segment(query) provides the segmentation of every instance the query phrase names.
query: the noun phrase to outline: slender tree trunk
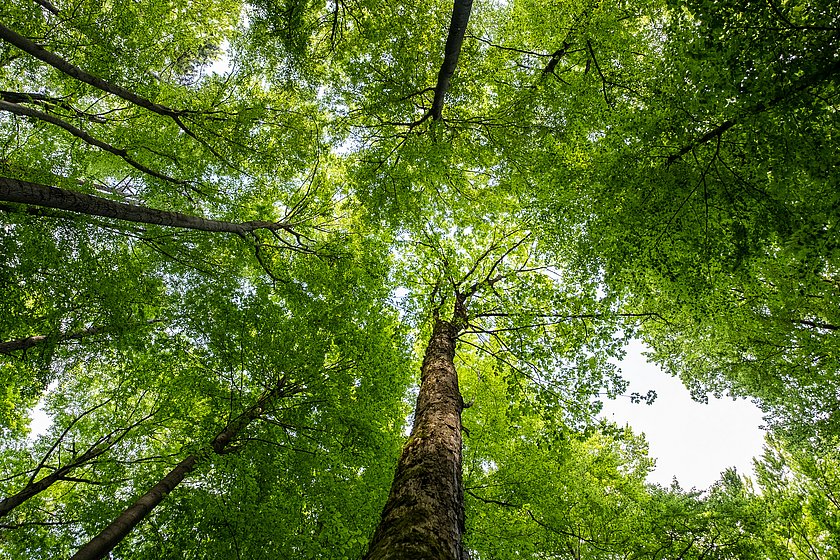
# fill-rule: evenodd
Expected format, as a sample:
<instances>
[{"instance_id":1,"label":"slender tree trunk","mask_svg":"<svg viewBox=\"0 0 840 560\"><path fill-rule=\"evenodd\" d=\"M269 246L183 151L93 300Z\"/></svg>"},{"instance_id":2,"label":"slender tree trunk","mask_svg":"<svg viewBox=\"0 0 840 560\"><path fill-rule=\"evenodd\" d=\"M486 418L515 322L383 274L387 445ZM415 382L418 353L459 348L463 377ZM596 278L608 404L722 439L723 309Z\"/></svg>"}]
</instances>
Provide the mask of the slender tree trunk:
<instances>
[{"instance_id":1,"label":"slender tree trunk","mask_svg":"<svg viewBox=\"0 0 840 560\"><path fill-rule=\"evenodd\" d=\"M421 386L416 405L414 423L410 437L401 454L388 499L364 560L420 560L466 560L462 544L465 517L463 500L461 414L464 404L459 390L457 374L454 365L456 338L459 330L455 323L436 319L432 335L426 350L421 371Z\"/></svg>"},{"instance_id":2,"label":"slender tree trunk","mask_svg":"<svg viewBox=\"0 0 840 560\"><path fill-rule=\"evenodd\" d=\"M200 455L190 455L183 460L145 494L139 498L100 533L75 553L70 560L98 560L105 557L137 525L194 469L201 459ZM211 443L212 452L223 454L234 438L254 420L259 417L272 402L281 397L293 394L297 389L286 389L284 377L271 392L262 395L257 402L228 424L226 428L215 437Z\"/></svg>"},{"instance_id":3,"label":"slender tree trunk","mask_svg":"<svg viewBox=\"0 0 840 560\"><path fill-rule=\"evenodd\" d=\"M183 228L211 232L227 232L242 235L260 229L291 231L291 227L281 222L251 221L238 223L214 220L191 215L154 209L143 206L128 204L90 195L50 186L33 183L0 176L0 201L9 202L56 209L132 222Z\"/></svg>"},{"instance_id":4,"label":"slender tree trunk","mask_svg":"<svg viewBox=\"0 0 840 560\"><path fill-rule=\"evenodd\" d=\"M472 0L455 0L444 52L444 60L439 71L432 107L429 113L434 120L441 120L445 95L449 88L452 77L456 69L464 38L466 29L470 18L472 6Z\"/></svg>"}]
</instances>

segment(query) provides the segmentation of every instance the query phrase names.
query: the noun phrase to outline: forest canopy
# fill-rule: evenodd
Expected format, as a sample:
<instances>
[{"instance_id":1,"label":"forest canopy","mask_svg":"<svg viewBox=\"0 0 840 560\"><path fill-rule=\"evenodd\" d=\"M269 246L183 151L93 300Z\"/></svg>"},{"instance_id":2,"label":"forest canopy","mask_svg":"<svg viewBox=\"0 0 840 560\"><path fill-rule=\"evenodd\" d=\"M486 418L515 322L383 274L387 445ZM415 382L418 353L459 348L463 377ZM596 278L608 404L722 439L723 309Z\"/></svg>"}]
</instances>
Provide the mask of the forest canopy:
<instances>
[{"instance_id":1,"label":"forest canopy","mask_svg":"<svg viewBox=\"0 0 840 560\"><path fill-rule=\"evenodd\" d=\"M14 0L0 8L0 555L14 559L63 558L588 559L826 559L840 550L840 202L839 167L840 6L826 0L768 0L739 3L704 0L431 1L416 5L378 0ZM654 361L685 384L697 401L723 395L753 400L764 412L768 441L751 478L729 469L705 491L645 483L653 464L643 435L599 418L602 400L626 394L628 385L616 364L633 338L647 343ZM36 406L50 417L50 427L33 433L31 417Z\"/></svg>"}]
</instances>

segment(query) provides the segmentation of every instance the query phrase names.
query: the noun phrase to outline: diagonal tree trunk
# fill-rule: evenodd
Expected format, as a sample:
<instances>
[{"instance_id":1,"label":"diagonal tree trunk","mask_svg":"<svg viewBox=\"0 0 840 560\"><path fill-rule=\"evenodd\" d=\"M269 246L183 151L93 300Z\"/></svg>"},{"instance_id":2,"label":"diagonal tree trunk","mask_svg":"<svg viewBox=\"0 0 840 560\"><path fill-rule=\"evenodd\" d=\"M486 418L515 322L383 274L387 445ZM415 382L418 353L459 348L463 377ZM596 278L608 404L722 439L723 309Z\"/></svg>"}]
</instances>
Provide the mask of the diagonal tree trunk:
<instances>
[{"instance_id":1,"label":"diagonal tree trunk","mask_svg":"<svg viewBox=\"0 0 840 560\"><path fill-rule=\"evenodd\" d=\"M92 462L105 453L120 441L132 429L150 417L148 415L131 425L111 432L91 444L86 451L41 479L35 480L40 472L47 468L46 464L76 423L89 414L106 405L111 400L109 399L77 415L63 431L32 472L30 479L23 489L12 495L0 500L0 519L30 498L44 491L57 481L64 480L73 480L69 475L74 470Z\"/></svg>"},{"instance_id":2,"label":"diagonal tree trunk","mask_svg":"<svg viewBox=\"0 0 840 560\"><path fill-rule=\"evenodd\" d=\"M40 479L30 483L20 491L0 501L0 519L27 500L37 495L59 481L79 481L79 478L71 478L70 473L76 469L92 462L113 446L118 440L111 442L106 442L92 447L71 462Z\"/></svg>"},{"instance_id":3,"label":"diagonal tree trunk","mask_svg":"<svg viewBox=\"0 0 840 560\"><path fill-rule=\"evenodd\" d=\"M449 29L444 52L444 60L439 71L437 83L435 89L433 103L429 113L433 120L441 120L445 95L449 88L451 79L456 69L472 7L472 0L455 0Z\"/></svg>"},{"instance_id":4,"label":"diagonal tree trunk","mask_svg":"<svg viewBox=\"0 0 840 560\"><path fill-rule=\"evenodd\" d=\"M743 122L746 118L761 114L782 103L797 94L807 90L812 87L835 79L840 70L840 61L835 61L812 74L799 79L790 86L792 86L775 97L764 102L747 107L740 116L725 120L690 143L684 146L677 152L667 157L666 164L669 165L680 159L694 149L713 140L719 139L729 129Z\"/></svg>"},{"instance_id":5,"label":"diagonal tree trunk","mask_svg":"<svg viewBox=\"0 0 840 560\"><path fill-rule=\"evenodd\" d=\"M119 97L134 104L161 115L177 119L182 113L171 108L153 102L122 87L104 80L77 67L55 54L45 49L29 39L0 24L0 38L32 56L53 67L67 75L101 90Z\"/></svg>"},{"instance_id":6,"label":"diagonal tree trunk","mask_svg":"<svg viewBox=\"0 0 840 560\"><path fill-rule=\"evenodd\" d=\"M51 338L46 335L33 335L35 336L26 337L0 342L0 354L9 354L15 351L26 350L32 347L43 343ZM74 340L83 338L105 332L108 328L101 326L95 326L78 332L59 335L54 340L59 341Z\"/></svg>"},{"instance_id":7,"label":"diagonal tree trunk","mask_svg":"<svg viewBox=\"0 0 840 560\"><path fill-rule=\"evenodd\" d=\"M133 528L143 520L196 466L201 461L202 456L194 454L185 458L145 494L140 497L107 527L72 556L70 560L97 560L103 558L127 536ZM225 453L230 443L254 420L260 417L271 404L279 398L299 392L299 388L286 386L286 379L282 378L272 390L263 394L258 401L229 423L212 441L210 445L212 452L219 454Z\"/></svg>"},{"instance_id":8,"label":"diagonal tree trunk","mask_svg":"<svg viewBox=\"0 0 840 560\"><path fill-rule=\"evenodd\" d=\"M129 329L139 325L150 325L156 323L160 323L162 319L148 319L145 323L133 324L127 326L97 325L79 331L71 332L65 332L54 335L36 335L0 342L0 354L9 354L16 351L26 350L30 348L46 342L50 340L59 343L72 340L78 340L99 334L113 332L125 329Z\"/></svg>"},{"instance_id":9,"label":"diagonal tree trunk","mask_svg":"<svg viewBox=\"0 0 840 560\"><path fill-rule=\"evenodd\" d=\"M124 203L60 188L33 183L0 176L0 201L64 210L84 214L140 223L166 226L212 232L225 232L243 235L259 229L282 230L294 233L290 225L280 222L255 221L241 222L230 222L214 220L191 215L154 209L142 206Z\"/></svg>"},{"instance_id":10,"label":"diagonal tree trunk","mask_svg":"<svg viewBox=\"0 0 840 560\"><path fill-rule=\"evenodd\" d=\"M456 319L451 322L436 319L432 335L426 350L421 371L421 385L416 405L414 423L410 437L401 454L392 485L381 519L370 544L365 560L401 560L412 559L435 560L467 560L462 544L465 520L463 499L461 415L464 405L453 360L460 321Z\"/></svg>"}]
</instances>

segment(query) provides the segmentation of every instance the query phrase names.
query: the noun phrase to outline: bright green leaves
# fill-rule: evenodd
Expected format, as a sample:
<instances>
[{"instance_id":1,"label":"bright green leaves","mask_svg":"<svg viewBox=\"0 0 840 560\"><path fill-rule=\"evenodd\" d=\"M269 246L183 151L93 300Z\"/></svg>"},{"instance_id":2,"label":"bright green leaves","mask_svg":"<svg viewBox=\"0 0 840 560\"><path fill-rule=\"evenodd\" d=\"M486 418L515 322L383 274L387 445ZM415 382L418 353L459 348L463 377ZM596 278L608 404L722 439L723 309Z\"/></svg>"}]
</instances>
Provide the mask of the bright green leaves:
<instances>
[{"instance_id":1,"label":"bright green leaves","mask_svg":"<svg viewBox=\"0 0 840 560\"><path fill-rule=\"evenodd\" d=\"M476 379L468 368L460 367L466 395L476 395L475 405L464 412L464 424L470 430L465 440L465 483L467 503L468 545L479 558L517 558L527 554L566 554L570 549L587 558L609 557L610 552L624 549L639 527L634 522L643 514L648 498L643 479L652 461L646 457L646 446L642 439L625 430L603 424L585 435L564 431L532 415L518 416L509 414L514 405L498 378L485 374Z\"/></svg>"},{"instance_id":2,"label":"bright green leaves","mask_svg":"<svg viewBox=\"0 0 840 560\"><path fill-rule=\"evenodd\" d=\"M377 518L400 442L420 342L434 314L460 327L456 362L468 407L464 413L471 546L481 558L518 558L525 555L750 557L766 511L775 549L795 556L807 538L828 542L834 531L832 458L768 457L760 480L768 495L776 484L779 503L759 502L731 472L707 495L645 488L646 445L629 431L593 422L601 396L623 393L625 384L612 364L626 339L639 332L698 395L733 392L760 399L772 425L806 436L836 432L838 242L836 164L836 8L825 3L784 2L739 6L709 0L679 4L530 1L476 3L439 121L429 116L453 3L275 1L65 2L4 5L2 23L107 85L0 42L2 174L147 206L219 219L285 221L290 229L235 237L176 231L17 206L1 209L0 342L44 335L37 345L13 351L0 365L0 421L10 438L2 456L4 494L17 490L66 428L55 452L66 463L98 439L145 417L95 462L77 466L80 481L62 480L16 511L3 551L24 558L68 553L188 453L201 450L227 421L283 376L302 389L248 429L230 455L209 458L117 552L118 557L358 557ZM23 441L28 411L50 386L45 403L55 425L32 444ZM802 473L788 486L787 469Z\"/></svg>"},{"instance_id":3,"label":"bright green leaves","mask_svg":"<svg viewBox=\"0 0 840 560\"><path fill-rule=\"evenodd\" d=\"M769 439L764 454L756 463L757 479L768 510L765 529L765 542L768 550L777 555L800 559L831 555L838 545L838 513L837 491L840 484L836 446L833 440L801 445L785 444L778 440Z\"/></svg>"}]
</instances>

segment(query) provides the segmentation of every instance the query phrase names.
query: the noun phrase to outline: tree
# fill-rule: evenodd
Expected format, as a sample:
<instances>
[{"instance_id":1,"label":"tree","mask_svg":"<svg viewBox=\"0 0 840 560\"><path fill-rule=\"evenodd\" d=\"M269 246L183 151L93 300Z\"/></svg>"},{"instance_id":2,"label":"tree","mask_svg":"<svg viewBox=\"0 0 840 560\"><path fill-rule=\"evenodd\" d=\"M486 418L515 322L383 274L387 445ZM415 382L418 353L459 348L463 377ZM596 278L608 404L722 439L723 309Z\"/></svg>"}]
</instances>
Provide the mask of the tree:
<instances>
[{"instance_id":1,"label":"tree","mask_svg":"<svg viewBox=\"0 0 840 560\"><path fill-rule=\"evenodd\" d=\"M202 458L199 454L191 454L178 463L174 468L147 492L141 496L128 508L117 517L112 523L74 554L72 558L77 560L103 558L139 523L195 468ZM279 399L293 395L299 389L286 386L286 377L281 377L275 386L265 392L251 405L237 416L214 437L210 444L211 452L221 455L228 452L244 430L270 407L274 406Z\"/></svg>"},{"instance_id":2,"label":"tree","mask_svg":"<svg viewBox=\"0 0 840 560\"><path fill-rule=\"evenodd\" d=\"M761 515L747 484L730 472L708 495L644 486L649 461L641 438L597 420L600 398L621 393L626 386L611 361L636 332L699 394L726 391L759 399L777 428L815 440L833 433L833 355L833 148L837 10L814 3L738 7L706 2L434 2L421 8L374 0L319 2L210 0L136 3L41 0L0 8L0 127L8 141L0 149L2 279L0 338L13 348L3 358L0 422L10 439L1 449L7 495L20 491L22 474L44 471L31 457L63 456L54 480L11 511L0 548L14 556L70 555L169 473L192 474L113 547L114 557L366 557L515 558L531 554L603 559L634 550L637 557L759 555L772 549L757 536ZM286 377L301 389L291 405L260 413L234 453L202 455L192 442L210 442L264 391ZM131 425L84 413L105 401L124 407L142 396L159 406L104 454L88 457L98 440ZM51 433L26 441L27 410L40 400L56 420ZM401 441L416 392L411 435Z\"/></svg>"}]
</instances>

